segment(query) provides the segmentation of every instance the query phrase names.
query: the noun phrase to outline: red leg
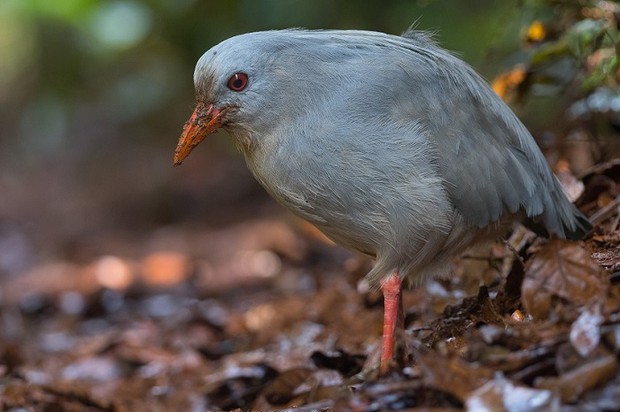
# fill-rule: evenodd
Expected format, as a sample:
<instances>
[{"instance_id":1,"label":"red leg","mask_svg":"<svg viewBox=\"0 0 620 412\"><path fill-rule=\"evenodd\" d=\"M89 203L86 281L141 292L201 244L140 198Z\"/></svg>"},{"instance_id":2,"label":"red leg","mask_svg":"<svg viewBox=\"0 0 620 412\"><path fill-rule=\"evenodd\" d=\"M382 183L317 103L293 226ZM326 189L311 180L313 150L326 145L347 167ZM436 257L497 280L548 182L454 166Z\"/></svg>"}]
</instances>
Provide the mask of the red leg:
<instances>
[{"instance_id":1,"label":"red leg","mask_svg":"<svg viewBox=\"0 0 620 412\"><path fill-rule=\"evenodd\" d=\"M383 336L381 362L380 368L382 373L387 372L394 355L395 336L397 332L402 333L404 326L402 302L402 281L397 271L383 280L381 287L384 298L384 313Z\"/></svg>"}]
</instances>

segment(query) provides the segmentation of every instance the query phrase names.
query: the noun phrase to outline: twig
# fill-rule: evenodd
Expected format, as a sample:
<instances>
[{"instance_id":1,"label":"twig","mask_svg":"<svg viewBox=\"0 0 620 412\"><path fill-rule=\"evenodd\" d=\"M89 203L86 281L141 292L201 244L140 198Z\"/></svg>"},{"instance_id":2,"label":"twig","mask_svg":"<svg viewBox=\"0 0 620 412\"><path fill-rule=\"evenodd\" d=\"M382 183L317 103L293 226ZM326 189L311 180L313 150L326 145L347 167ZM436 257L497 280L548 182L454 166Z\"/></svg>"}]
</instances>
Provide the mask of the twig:
<instances>
[{"instance_id":1,"label":"twig","mask_svg":"<svg viewBox=\"0 0 620 412\"><path fill-rule=\"evenodd\" d=\"M612 216L616 213L618 213L618 209L620 206L620 196L617 197L599 210L590 217L590 221L594 227L595 226L601 223Z\"/></svg>"}]
</instances>

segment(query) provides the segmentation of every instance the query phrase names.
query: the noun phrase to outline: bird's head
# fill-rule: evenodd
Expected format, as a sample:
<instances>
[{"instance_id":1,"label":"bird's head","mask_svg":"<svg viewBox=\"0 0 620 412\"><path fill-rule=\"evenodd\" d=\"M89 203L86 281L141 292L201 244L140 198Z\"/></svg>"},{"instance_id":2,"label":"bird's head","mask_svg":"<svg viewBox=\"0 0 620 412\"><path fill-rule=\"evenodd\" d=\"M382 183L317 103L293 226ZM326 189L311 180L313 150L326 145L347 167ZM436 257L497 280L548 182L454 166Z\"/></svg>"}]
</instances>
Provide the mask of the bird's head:
<instances>
[{"instance_id":1,"label":"bird's head","mask_svg":"<svg viewBox=\"0 0 620 412\"><path fill-rule=\"evenodd\" d=\"M265 134L283 115L283 109L286 105L285 90L290 90L288 82L293 81L296 75L295 70L289 70L286 56L279 52L290 47L284 35L278 40L278 32L263 32L241 35L228 39L210 49L199 60L194 71L194 80L196 92L196 108L185 125L174 155L174 164L178 166L205 137L221 128L226 129L234 138L238 146L247 151L255 143L256 137Z\"/></svg>"}]
</instances>

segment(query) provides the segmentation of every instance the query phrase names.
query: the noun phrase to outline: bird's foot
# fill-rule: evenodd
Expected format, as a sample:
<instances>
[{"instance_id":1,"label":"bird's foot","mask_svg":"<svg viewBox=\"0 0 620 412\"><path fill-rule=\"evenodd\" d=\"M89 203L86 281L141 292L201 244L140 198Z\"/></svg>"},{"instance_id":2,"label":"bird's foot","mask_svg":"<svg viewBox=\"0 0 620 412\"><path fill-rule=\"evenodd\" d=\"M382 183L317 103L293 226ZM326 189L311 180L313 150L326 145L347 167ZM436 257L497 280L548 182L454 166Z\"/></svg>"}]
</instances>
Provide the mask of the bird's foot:
<instances>
[{"instance_id":1,"label":"bird's foot","mask_svg":"<svg viewBox=\"0 0 620 412\"><path fill-rule=\"evenodd\" d=\"M404 320L402 302L402 280L397 271L382 281L381 288L384 298L384 313L383 336L380 373L384 374L388 372L393 364L394 360L395 337L402 337L404 333Z\"/></svg>"}]
</instances>

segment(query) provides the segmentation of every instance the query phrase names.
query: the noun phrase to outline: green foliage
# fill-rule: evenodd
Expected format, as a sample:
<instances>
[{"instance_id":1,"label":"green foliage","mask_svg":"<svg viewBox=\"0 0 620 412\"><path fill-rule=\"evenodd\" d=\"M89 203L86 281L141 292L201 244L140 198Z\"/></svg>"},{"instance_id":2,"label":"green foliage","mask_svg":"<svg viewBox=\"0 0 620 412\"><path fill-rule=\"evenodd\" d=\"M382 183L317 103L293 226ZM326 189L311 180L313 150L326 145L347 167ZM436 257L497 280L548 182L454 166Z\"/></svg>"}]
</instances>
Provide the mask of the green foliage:
<instances>
[{"instance_id":1,"label":"green foliage","mask_svg":"<svg viewBox=\"0 0 620 412\"><path fill-rule=\"evenodd\" d=\"M544 25L548 35L529 47L532 49L528 64L528 71L535 77L530 80L530 84L547 81L551 76L562 90L571 85L578 83L586 95L601 86L618 87L618 50L620 50L620 36L617 19L620 14L620 4L611 1L588 2L584 5L574 2L562 3L557 1L549 0L536 2L538 8L552 8L553 13ZM572 64L566 66L564 73L554 73L554 69L561 61L568 61Z\"/></svg>"}]
</instances>

